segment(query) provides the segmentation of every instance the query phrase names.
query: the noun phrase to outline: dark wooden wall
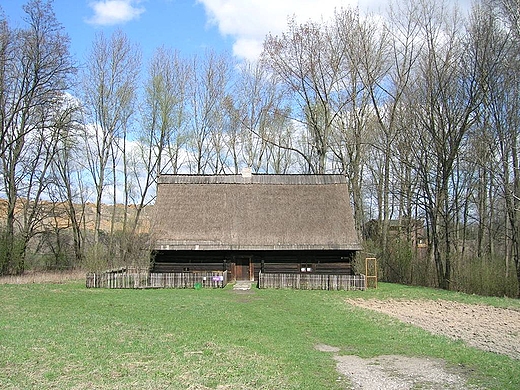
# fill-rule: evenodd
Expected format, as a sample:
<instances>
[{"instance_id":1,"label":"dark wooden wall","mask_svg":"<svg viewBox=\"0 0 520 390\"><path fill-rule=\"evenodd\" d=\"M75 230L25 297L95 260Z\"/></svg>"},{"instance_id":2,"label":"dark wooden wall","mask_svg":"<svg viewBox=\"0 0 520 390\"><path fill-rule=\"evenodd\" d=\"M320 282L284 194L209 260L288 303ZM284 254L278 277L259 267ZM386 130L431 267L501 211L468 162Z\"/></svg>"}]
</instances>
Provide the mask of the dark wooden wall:
<instances>
[{"instance_id":1,"label":"dark wooden wall","mask_svg":"<svg viewBox=\"0 0 520 390\"><path fill-rule=\"evenodd\" d=\"M354 274L351 264L355 251L331 250L285 250L283 251L158 251L153 254L151 265L151 272L167 273L172 272L227 271L234 272L235 266L249 264L253 269L254 279L258 280L259 271L266 273L305 273L350 275Z\"/></svg>"}]
</instances>

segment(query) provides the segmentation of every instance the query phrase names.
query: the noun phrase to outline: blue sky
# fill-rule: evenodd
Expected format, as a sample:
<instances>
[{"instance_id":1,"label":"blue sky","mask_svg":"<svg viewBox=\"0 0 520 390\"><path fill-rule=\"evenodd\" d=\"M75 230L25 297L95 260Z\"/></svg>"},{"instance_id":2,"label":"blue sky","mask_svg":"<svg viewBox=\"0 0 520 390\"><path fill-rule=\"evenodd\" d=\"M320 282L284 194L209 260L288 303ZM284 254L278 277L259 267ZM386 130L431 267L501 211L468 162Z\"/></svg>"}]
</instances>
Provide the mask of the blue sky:
<instances>
[{"instance_id":1,"label":"blue sky","mask_svg":"<svg viewBox=\"0 0 520 390\"><path fill-rule=\"evenodd\" d=\"M210 25L207 21L204 6L194 1L186 0L109 1L73 0L54 0L53 6L57 19L64 27L71 40L71 52L79 59L84 58L86 53L90 48L96 33L102 31L107 35L111 34L117 27L123 30L132 41L139 44L147 57L158 47L164 45L179 49L183 53L187 55L202 50L206 47L213 47L217 50L232 50L232 44L230 39L222 36L215 25ZM0 5L9 21L13 26L22 25L22 18L24 14L22 7L26 2L25 0L0 0Z\"/></svg>"},{"instance_id":2,"label":"blue sky","mask_svg":"<svg viewBox=\"0 0 520 390\"><path fill-rule=\"evenodd\" d=\"M103 31L108 37L115 28L121 28L132 41L140 45L145 59L149 58L155 49L163 45L180 51L182 55L188 56L208 48L218 51L227 51L239 59L253 60L258 57L264 37L269 33L278 34L286 29L288 16L295 16L298 22L312 20L329 19L336 8L354 6L358 6L362 12L383 13L388 0L53 0L54 8L57 18L62 24L71 39L71 52L80 63L93 42L96 32ZM0 0L0 5L12 26L20 25L23 14L22 7L27 0ZM459 3L467 6L471 0L460 0Z\"/></svg>"},{"instance_id":3,"label":"blue sky","mask_svg":"<svg viewBox=\"0 0 520 390\"><path fill-rule=\"evenodd\" d=\"M158 47L164 45L178 50L184 55L190 55L202 51L206 48L212 48L218 51L227 51L240 59L253 59L258 55L264 37L268 32L279 33L286 28L288 15L295 15L300 22L310 19L328 18L336 8L358 4L357 0L190 0L54 0L53 5L56 16L71 39L71 52L81 62L94 39L96 32L101 31L108 35L117 28L122 29L132 41L140 45L146 59ZM23 7L27 0L0 0L0 5L12 26L22 25ZM360 0L360 8L377 7L379 0Z\"/></svg>"}]
</instances>

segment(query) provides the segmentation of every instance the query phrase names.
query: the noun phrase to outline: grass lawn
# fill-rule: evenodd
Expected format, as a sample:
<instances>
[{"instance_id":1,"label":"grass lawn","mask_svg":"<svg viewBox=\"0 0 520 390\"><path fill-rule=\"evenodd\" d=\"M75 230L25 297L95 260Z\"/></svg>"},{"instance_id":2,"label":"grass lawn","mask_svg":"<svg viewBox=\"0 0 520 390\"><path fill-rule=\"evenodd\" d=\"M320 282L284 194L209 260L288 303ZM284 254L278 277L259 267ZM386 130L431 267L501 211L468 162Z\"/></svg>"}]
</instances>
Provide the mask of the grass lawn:
<instances>
[{"instance_id":1,"label":"grass lawn","mask_svg":"<svg viewBox=\"0 0 520 390\"><path fill-rule=\"evenodd\" d=\"M389 298L425 298L458 300L467 303L483 303L520 309L520 301L495 298L484 298L429 289L383 284L376 290L361 292L298 291L288 290L254 290L250 293L236 293L229 288L213 290L122 290L86 289L81 281L62 284L0 285L0 388L5 389L253 389L344 389L349 387L336 371L336 364L331 354L316 350L314 346L321 343L341 348L339 354L367 357L389 354L446 358L448 364L462 366L472 373L471 380L483 389L520 389L520 361L503 356L478 350L405 324L381 314L352 307L344 302L346 297Z\"/></svg>"}]
</instances>

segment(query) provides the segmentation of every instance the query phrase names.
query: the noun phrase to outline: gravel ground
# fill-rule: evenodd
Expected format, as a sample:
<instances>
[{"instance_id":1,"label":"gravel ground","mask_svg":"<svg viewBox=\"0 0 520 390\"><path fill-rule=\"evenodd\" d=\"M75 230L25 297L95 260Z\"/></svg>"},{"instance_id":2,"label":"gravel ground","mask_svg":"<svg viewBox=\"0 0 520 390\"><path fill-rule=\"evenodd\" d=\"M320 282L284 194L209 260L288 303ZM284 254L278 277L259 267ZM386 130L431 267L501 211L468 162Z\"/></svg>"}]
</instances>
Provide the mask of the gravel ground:
<instances>
[{"instance_id":1,"label":"gravel ground","mask_svg":"<svg viewBox=\"0 0 520 390\"><path fill-rule=\"evenodd\" d=\"M459 372L447 368L443 360L439 359L409 357L394 355L386 355L368 359L363 359L356 356L335 356L338 372L351 379L351 390L406 390L410 389L433 390L445 389L450 390L464 390L473 389L466 382L463 371Z\"/></svg>"},{"instance_id":2,"label":"gravel ground","mask_svg":"<svg viewBox=\"0 0 520 390\"><path fill-rule=\"evenodd\" d=\"M456 340L461 340L471 346L493 352L506 355L514 359L520 359L520 311L498 308L482 305L471 305L448 301L408 300L377 300L349 299L346 303L390 315L400 320L420 327L434 334L443 335ZM462 368L448 367L442 359L410 357L393 355L364 359L356 356L339 354L339 348L321 344L316 346L318 350L334 354L337 365L338 373L349 380L348 389L355 390L401 390L414 389L435 390L439 389L454 390L475 389L466 383L466 374Z\"/></svg>"}]
</instances>

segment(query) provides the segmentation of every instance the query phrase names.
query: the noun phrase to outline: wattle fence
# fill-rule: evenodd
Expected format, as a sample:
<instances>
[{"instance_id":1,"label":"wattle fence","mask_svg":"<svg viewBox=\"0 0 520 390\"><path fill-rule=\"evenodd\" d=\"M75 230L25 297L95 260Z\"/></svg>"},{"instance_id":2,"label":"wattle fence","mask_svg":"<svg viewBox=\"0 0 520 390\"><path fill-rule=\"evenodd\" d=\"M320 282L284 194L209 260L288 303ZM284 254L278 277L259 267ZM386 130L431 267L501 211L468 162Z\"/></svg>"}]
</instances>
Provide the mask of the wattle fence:
<instances>
[{"instance_id":1,"label":"wattle fence","mask_svg":"<svg viewBox=\"0 0 520 390\"><path fill-rule=\"evenodd\" d=\"M144 271L113 270L100 273L95 273L91 272L86 274L86 288L132 289L169 288L222 288L226 286L228 282L228 271L168 273L151 273Z\"/></svg>"},{"instance_id":2,"label":"wattle fence","mask_svg":"<svg viewBox=\"0 0 520 390\"><path fill-rule=\"evenodd\" d=\"M320 274L308 274L288 273L284 274L278 273L259 273L258 288L276 288L280 289L287 288L307 290L366 290L366 278L364 274L354 275Z\"/></svg>"}]
</instances>

